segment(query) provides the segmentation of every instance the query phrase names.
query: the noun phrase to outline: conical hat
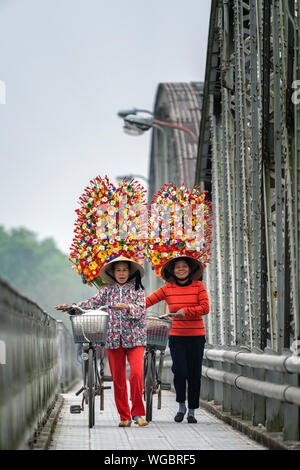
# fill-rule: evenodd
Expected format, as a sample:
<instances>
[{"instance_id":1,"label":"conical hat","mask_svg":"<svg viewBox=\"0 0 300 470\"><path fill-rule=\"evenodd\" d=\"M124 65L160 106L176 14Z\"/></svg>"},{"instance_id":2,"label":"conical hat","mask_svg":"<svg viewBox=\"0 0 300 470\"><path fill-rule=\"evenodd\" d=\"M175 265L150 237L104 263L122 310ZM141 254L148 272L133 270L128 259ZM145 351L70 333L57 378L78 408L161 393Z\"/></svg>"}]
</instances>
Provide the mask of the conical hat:
<instances>
[{"instance_id":1,"label":"conical hat","mask_svg":"<svg viewBox=\"0 0 300 470\"><path fill-rule=\"evenodd\" d=\"M195 272L190 278L192 280L199 280L201 277L203 273L203 267L202 263L198 260L194 258L187 256L178 256L169 260L165 263L161 269L161 276L165 281L169 281L172 280L173 276L172 275L175 262L179 260L185 261L189 264L191 271L193 271L197 268L198 268Z\"/></svg>"},{"instance_id":2,"label":"conical hat","mask_svg":"<svg viewBox=\"0 0 300 470\"><path fill-rule=\"evenodd\" d=\"M120 262L130 262L130 276L136 272L138 270L143 278L144 274L144 270L142 266L136 261L133 259L128 258L124 256L119 256L114 259L106 264L100 271L99 274L102 280L108 283L110 283L114 282L112 278L109 275L109 274L113 276L113 263Z\"/></svg>"}]
</instances>

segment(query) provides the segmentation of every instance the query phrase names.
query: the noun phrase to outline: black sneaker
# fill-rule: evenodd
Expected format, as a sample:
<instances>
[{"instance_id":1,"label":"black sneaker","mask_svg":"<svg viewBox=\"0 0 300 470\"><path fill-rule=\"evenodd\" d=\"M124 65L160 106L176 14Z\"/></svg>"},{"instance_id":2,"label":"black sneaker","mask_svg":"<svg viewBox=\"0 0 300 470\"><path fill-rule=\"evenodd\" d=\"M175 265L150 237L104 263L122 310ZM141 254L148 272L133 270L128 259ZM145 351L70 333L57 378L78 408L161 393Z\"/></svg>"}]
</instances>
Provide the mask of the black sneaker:
<instances>
[{"instance_id":1,"label":"black sneaker","mask_svg":"<svg viewBox=\"0 0 300 470\"><path fill-rule=\"evenodd\" d=\"M175 417L174 420L177 422L182 422L184 417L184 413L180 412L178 412Z\"/></svg>"},{"instance_id":2,"label":"black sneaker","mask_svg":"<svg viewBox=\"0 0 300 470\"><path fill-rule=\"evenodd\" d=\"M187 418L188 423L197 423L197 421L194 416L189 415Z\"/></svg>"}]
</instances>

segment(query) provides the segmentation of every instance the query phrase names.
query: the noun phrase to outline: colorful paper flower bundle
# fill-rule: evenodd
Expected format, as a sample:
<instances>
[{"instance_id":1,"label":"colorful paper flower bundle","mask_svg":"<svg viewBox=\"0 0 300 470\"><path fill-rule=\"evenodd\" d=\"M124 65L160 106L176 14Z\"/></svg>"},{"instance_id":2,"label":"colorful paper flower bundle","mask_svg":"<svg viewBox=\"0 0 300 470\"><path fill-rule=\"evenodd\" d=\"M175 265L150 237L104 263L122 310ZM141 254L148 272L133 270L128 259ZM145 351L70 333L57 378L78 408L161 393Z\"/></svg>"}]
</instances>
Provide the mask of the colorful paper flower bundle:
<instances>
[{"instance_id":1,"label":"colorful paper flower bundle","mask_svg":"<svg viewBox=\"0 0 300 470\"><path fill-rule=\"evenodd\" d=\"M124 256L138 260L143 260L147 234L147 225L144 220L147 215L147 207L144 188L136 181L123 180L116 187L106 178L97 177L90 181L90 185L86 187L83 194L79 199L80 208L76 210L77 218L75 225L75 235L70 250L70 259L76 272L80 275L84 283L93 284L99 287L104 283L99 276L100 269L107 263L120 256Z\"/></svg>"},{"instance_id":2,"label":"colorful paper flower bundle","mask_svg":"<svg viewBox=\"0 0 300 470\"><path fill-rule=\"evenodd\" d=\"M160 276L162 266L170 259L179 256L187 256L198 259L202 264L204 269L210 259L210 247L212 240L212 217L211 202L207 200L206 195L207 191L200 191L201 187L195 186L191 192L183 183L180 187L170 184L165 184L153 197L152 204L149 211L149 235L146 252L146 257L151 264L157 276Z\"/></svg>"}]
</instances>

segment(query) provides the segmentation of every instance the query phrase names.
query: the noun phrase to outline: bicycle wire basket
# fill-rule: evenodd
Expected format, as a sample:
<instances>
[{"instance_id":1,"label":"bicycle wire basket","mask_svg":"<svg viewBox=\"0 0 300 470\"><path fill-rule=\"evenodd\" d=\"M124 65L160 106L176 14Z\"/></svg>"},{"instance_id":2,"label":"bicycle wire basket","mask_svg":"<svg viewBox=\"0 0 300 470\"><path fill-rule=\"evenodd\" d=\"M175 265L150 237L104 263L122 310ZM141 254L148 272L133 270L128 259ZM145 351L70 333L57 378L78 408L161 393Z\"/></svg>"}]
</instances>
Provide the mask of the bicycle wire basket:
<instances>
[{"instance_id":1,"label":"bicycle wire basket","mask_svg":"<svg viewBox=\"0 0 300 470\"><path fill-rule=\"evenodd\" d=\"M90 314L86 313L82 315L77 315L70 318L71 319L74 341L76 343L105 343L108 324L109 314L103 311L101 313L97 313L94 311Z\"/></svg>"},{"instance_id":2,"label":"bicycle wire basket","mask_svg":"<svg viewBox=\"0 0 300 470\"><path fill-rule=\"evenodd\" d=\"M164 350L166 348L168 339L169 332L171 328L171 322L165 319L161 319L154 315L150 315L146 317L147 339L147 347L150 346L160 350Z\"/></svg>"}]
</instances>

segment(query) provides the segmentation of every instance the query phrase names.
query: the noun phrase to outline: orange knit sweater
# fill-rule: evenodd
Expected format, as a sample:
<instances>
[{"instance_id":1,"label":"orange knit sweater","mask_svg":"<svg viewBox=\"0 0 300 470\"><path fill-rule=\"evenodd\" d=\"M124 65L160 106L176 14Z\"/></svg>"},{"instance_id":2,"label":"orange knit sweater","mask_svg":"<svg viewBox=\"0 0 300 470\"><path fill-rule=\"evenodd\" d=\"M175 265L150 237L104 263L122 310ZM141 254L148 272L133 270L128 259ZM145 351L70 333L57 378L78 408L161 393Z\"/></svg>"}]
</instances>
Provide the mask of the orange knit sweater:
<instances>
[{"instance_id":1,"label":"orange knit sweater","mask_svg":"<svg viewBox=\"0 0 300 470\"><path fill-rule=\"evenodd\" d=\"M209 302L207 293L203 283L200 281L193 281L189 286L178 286L175 282L167 283L146 298L146 309L165 299L168 305L170 313L176 313L179 309L184 308L185 314L183 318L178 319L174 318L172 322L172 327L170 331L170 335L179 336L205 336L205 330L202 316L209 313Z\"/></svg>"}]
</instances>

